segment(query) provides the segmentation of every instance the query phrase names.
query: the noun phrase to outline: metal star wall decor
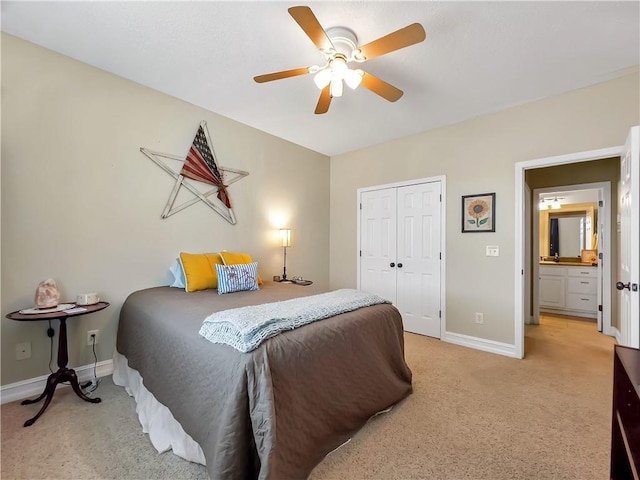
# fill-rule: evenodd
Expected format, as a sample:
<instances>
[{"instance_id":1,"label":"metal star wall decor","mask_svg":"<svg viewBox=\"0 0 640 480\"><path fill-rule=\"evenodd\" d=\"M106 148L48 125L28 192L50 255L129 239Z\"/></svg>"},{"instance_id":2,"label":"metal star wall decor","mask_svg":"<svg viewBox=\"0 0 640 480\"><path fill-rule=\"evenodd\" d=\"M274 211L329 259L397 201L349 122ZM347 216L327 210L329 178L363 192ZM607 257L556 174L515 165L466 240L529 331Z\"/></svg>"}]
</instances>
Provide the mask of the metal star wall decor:
<instances>
[{"instance_id":1,"label":"metal star wall decor","mask_svg":"<svg viewBox=\"0 0 640 480\"><path fill-rule=\"evenodd\" d=\"M186 157L152 151L141 146L140 151L176 180L164 210L160 218L164 219L198 202L202 201L231 224L236 224L236 220L228 193L227 187L249 174L248 172L227 167L217 166L212 145L205 121L202 120ZM186 187L195 197L175 207L174 203L181 187ZM182 162L182 167L180 171L174 171L162 160L163 158ZM186 179L215 186L211 190L202 192L192 183ZM213 194L217 194L215 199L208 198Z\"/></svg>"}]
</instances>

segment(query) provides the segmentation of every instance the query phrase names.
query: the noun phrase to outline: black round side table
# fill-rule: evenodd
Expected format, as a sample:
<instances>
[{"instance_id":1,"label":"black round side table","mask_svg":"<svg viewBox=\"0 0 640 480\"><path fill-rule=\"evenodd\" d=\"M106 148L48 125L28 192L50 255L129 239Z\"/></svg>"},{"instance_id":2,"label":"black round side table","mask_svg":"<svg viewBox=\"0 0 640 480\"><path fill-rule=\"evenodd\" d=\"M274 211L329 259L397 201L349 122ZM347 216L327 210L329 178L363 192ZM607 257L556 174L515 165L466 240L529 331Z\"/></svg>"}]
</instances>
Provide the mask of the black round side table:
<instances>
[{"instance_id":1,"label":"black round side table","mask_svg":"<svg viewBox=\"0 0 640 480\"><path fill-rule=\"evenodd\" d=\"M24 428L33 425L36 421L44 412L50 403L54 394L56 388L59 383L68 381L76 395L87 402L94 403L101 403L101 398L91 398L84 394L80 387L75 370L67 368L68 358L68 353L66 319L93 313L104 309L111 305L107 302L99 302L92 305L86 305L78 306L85 310L68 313L64 311L60 311L47 313L23 314L18 311L7 314L6 318L18 321L30 321L53 320L58 319L60 323L57 363L59 367L57 371L49 375L45 388L41 395L34 399L26 399L21 402L22 406L39 402L44 398L45 400L39 412L33 417L24 422Z\"/></svg>"}]
</instances>

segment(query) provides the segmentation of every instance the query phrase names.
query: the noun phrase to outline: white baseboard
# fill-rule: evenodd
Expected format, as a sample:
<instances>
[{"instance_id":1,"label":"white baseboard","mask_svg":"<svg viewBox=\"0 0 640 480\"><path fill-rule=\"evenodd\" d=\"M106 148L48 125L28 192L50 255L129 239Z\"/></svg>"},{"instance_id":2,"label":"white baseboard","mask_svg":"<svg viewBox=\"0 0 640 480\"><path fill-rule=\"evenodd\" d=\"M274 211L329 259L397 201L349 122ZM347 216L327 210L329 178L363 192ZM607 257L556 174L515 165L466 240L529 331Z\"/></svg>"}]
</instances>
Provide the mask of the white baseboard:
<instances>
[{"instance_id":1,"label":"white baseboard","mask_svg":"<svg viewBox=\"0 0 640 480\"><path fill-rule=\"evenodd\" d=\"M623 345L623 343L621 341L621 333L616 327L612 326L611 327L611 331L612 335L615 339L617 344L619 345Z\"/></svg>"},{"instance_id":2,"label":"white baseboard","mask_svg":"<svg viewBox=\"0 0 640 480\"><path fill-rule=\"evenodd\" d=\"M43 376L34 378L6 385L0 387L0 403L7 403L33 396L37 396L44 391L49 374ZM94 370L94 363L74 368L80 383L88 381L93 378ZM98 378L111 375L113 371L113 360L111 359L96 363L96 374ZM66 387L68 385L59 384L58 388Z\"/></svg>"},{"instance_id":3,"label":"white baseboard","mask_svg":"<svg viewBox=\"0 0 640 480\"><path fill-rule=\"evenodd\" d=\"M452 332L445 332L441 339L443 341L454 344L479 350L502 355L514 358L519 358L516 354L516 349L514 345L466 335Z\"/></svg>"}]
</instances>

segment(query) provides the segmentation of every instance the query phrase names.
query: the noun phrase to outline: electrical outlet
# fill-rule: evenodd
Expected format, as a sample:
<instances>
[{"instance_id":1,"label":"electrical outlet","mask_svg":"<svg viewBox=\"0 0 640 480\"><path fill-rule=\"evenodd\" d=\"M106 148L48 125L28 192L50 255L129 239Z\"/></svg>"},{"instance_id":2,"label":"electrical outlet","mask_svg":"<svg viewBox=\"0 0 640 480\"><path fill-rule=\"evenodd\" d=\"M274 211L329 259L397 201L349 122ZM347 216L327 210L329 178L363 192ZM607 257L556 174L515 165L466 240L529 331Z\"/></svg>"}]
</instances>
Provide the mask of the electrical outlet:
<instances>
[{"instance_id":1,"label":"electrical outlet","mask_svg":"<svg viewBox=\"0 0 640 480\"><path fill-rule=\"evenodd\" d=\"M476 312L475 315L475 323L478 324L483 324L483 313L480 313Z\"/></svg>"},{"instance_id":2,"label":"electrical outlet","mask_svg":"<svg viewBox=\"0 0 640 480\"><path fill-rule=\"evenodd\" d=\"M91 346L99 343L99 330L92 330L87 332L87 345ZM95 339L91 337L95 335Z\"/></svg>"},{"instance_id":3,"label":"electrical outlet","mask_svg":"<svg viewBox=\"0 0 640 480\"><path fill-rule=\"evenodd\" d=\"M31 357L31 342L26 342L22 343L16 344L16 360L22 360L27 359Z\"/></svg>"}]
</instances>

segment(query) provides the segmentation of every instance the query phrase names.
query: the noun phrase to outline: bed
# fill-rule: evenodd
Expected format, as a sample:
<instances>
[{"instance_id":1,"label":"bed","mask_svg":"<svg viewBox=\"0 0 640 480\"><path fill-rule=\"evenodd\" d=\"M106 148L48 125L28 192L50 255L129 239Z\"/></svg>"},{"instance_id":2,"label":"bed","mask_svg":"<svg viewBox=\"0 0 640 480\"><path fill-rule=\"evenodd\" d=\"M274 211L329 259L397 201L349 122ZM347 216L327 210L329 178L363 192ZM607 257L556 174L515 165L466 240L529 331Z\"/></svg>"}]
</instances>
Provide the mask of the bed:
<instances>
[{"instance_id":1,"label":"bed","mask_svg":"<svg viewBox=\"0 0 640 480\"><path fill-rule=\"evenodd\" d=\"M185 458L205 464L211 479L305 479L325 456L348 440L374 415L396 404L411 393L411 372L405 361L402 320L398 311L390 304L374 305L315 322L268 339L252 352L242 353L229 346L211 343L198 334L202 321L213 312L249 305L255 305L321 293L317 288L267 282L259 290L218 295L215 290L191 292L169 287L150 288L132 293L124 303L120 315L114 364L114 381L136 397L138 416L153 442L164 436L163 444ZM174 423L159 420L158 407L170 413Z\"/></svg>"}]
</instances>

